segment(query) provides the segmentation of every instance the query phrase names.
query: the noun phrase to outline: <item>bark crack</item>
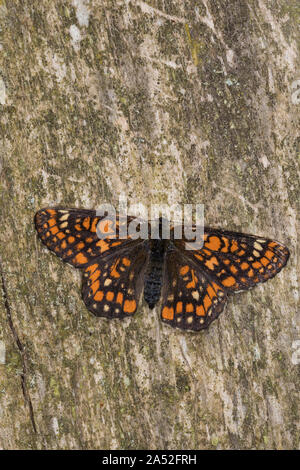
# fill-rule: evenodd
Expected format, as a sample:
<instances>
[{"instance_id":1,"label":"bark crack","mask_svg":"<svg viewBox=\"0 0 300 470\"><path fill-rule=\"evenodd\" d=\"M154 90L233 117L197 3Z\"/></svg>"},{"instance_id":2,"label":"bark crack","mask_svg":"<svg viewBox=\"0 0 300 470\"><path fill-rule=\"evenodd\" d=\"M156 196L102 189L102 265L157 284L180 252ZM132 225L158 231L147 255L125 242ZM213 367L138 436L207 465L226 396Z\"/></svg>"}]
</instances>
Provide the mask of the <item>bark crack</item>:
<instances>
[{"instance_id":1,"label":"bark crack","mask_svg":"<svg viewBox=\"0 0 300 470\"><path fill-rule=\"evenodd\" d=\"M17 347L20 352L22 362L21 385L24 398L25 402L29 409L29 413L32 426L35 434L37 431L36 427L33 408L32 403L26 382L28 368L26 363L28 362L27 357L26 351L18 335L17 331L15 327L12 319L11 308L9 303L5 277L4 274L1 261L0 262L0 272L4 303L8 323L14 339L15 343Z\"/></svg>"}]
</instances>

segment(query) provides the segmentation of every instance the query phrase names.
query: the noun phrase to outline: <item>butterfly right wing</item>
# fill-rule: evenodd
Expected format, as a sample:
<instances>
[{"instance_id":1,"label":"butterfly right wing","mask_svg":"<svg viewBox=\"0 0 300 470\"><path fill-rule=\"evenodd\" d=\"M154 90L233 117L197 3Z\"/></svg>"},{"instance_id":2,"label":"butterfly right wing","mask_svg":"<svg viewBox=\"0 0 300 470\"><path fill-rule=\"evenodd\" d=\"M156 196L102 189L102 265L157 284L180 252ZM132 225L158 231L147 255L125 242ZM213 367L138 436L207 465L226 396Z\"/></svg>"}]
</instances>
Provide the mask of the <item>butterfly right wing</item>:
<instances>
[{"instance_id":1,"label":"butterfly right wing","mask_svg":"<svg viewBox=\"0 0 300 470\"><path fill-rule=\"evenodd\" d=\"M211 322L217 318L224 308L227 300L226 292L217 280L213 280L203 271L197 268L197 266L191 262L175 249L169 249L166 254L164 268L164 278L162 296L162 305L161 316L163 321L174 327L197 331L208 327Z\"/></svg>"},{"instance_id":2,"label":"butterfly right wing","mask_svg":"<svg viewBox=\"0 0 300 470\"><path fill-rule=\"evenodd\" d=\"M166 288L163 295L162 319L172 325L185 329L198 330L207 327L221 312L224 307L227 295L240 290L246 290L275 276L287 263L289 256L289 250L283 245L276 241L242 233L227 231L206 227L204 231L204 243L193 243L194 249L186 249L192 247L186 238L174 239L172 243L173 248L166 258ZM175 306L171 305L174 298Z\"/></svg>"},{"instance_id":3,"label":"butterfly right wing","mask_svg":"<svg viewBox=\"0 0 300 470\"><path fill-rule=\"evenodd\" d=\"M235 292L248 289L275 276L286 264L289 258L289 249L277 241L244 233L225 231L209 227L205 227L204 232L204 242L202 247L197 248L197 244L192 245L197 249L185 249L190 245L185 239L179 240L174 240L174 245L178 251L178 253L183 255L211 278L220 283L227 292Z\"/></svg>"}]
</instances>

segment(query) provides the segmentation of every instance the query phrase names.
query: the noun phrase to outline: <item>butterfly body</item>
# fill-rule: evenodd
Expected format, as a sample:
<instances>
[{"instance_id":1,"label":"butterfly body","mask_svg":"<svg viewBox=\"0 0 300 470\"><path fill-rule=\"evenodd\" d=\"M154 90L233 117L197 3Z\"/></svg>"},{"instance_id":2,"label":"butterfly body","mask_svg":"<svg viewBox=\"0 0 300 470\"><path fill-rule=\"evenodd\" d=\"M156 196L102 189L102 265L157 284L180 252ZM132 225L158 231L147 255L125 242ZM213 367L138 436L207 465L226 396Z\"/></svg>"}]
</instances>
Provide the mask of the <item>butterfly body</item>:
<instances>
[{"instance_id":1,"label":"butterfly body","mask_svg":"<svg viewBox=\"0 0 300 470\"><path fill-rule=\"evenodd\" d=\"M157 239L153 240L150 240L149 246L150 248L150 252L149 261L146 270L144 280L144 298L148 305L152 309L156 305L160 298L161 294L161 290L163 279L163 271L164 261L167 245L167 240Z\"/></svg>"},{"instance_id":2,"label":"butterfly body","mask_svg":"<svg viewBox=\"0 0 300 470\"><path fill-rule=\"evenodd\" d=\"M56 208L44 208L35 214L35 225L42 242L62 260L83 271L82 297L88 309L95 315L111 319L132 316L137 310L140 297L144 289L144 298L151 309L162 300L161 319L171 326L187 330L197 331L208 327L211 322L217 318L224 308L229 294L248 289L275 276L287 263L289 256L288 248L276 241L252 235L205 227L201 246L196 249L188 250L186 238L176 239L172 228L170 239L163 239L162 234L163 219L159 219L159 236L155 238L149 228L149 239L135 239L129 235L125 238L117 238L121 228L135 218L129 217L127 221L118 215L115 222L108 221L92 210Z\"/></svg>"}]
</instances>

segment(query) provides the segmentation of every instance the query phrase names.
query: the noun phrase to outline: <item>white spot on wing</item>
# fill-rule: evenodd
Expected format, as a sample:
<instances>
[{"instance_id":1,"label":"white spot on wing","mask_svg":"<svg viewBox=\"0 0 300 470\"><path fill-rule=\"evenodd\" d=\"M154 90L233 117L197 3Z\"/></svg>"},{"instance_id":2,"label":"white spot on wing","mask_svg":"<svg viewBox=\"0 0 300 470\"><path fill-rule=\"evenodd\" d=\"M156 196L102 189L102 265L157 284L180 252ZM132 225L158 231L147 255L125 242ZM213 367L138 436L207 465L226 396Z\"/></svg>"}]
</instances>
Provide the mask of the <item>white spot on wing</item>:
<instances>
[{"instance_id":1,"label":"white spot on wing","mask_svg":"<svg viewBox=\"0 0 300 470\"><path fill-rule=\"evenodd\" d=\"M197 291L193 291L192 293L192 297L196 300L198 301L199 299L199 292Z\"/></svg>"}]
</instances>

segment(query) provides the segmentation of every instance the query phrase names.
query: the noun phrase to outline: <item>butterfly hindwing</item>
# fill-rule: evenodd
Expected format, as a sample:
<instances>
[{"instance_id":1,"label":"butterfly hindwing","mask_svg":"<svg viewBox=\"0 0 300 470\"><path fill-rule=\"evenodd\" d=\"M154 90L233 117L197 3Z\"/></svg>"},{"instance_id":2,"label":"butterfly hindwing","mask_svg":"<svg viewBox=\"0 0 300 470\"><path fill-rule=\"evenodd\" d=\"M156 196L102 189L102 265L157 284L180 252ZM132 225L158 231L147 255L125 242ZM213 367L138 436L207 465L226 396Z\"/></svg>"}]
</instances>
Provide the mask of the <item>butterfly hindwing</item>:
<instances>
[{"instance_id":1,"label":"butterfly hindwing","mask_svg":"<svg viewBox=\"0 0 300 470\"><path fill-rule=\"evenodd\" d=\"M86 267L84 271L82 293L83 299L88 309L96 316L102 316L110 318L121 318L132 315L136 312L143 286L143 273L147 265L148 258L147 241L136 247L118 252L103 259L99 258Z\"/></svg>"},{"instance_id":2,"label":"butterfly hindwing","mask_svg":"<svg viewBox=\"0 0 300 470\"><path fill-rule=\"evenodd\" d=\"M178 253L174 249L170 249L167 253L165 259L164 279L162 297L162 308L161 312L162 320L174 327L197 331L208 327L211 322L218 317L226 304L227 296L225 291L219 283L210 279L206 273L198 269L195 265Z\"/></svg>"}]
</instances>

